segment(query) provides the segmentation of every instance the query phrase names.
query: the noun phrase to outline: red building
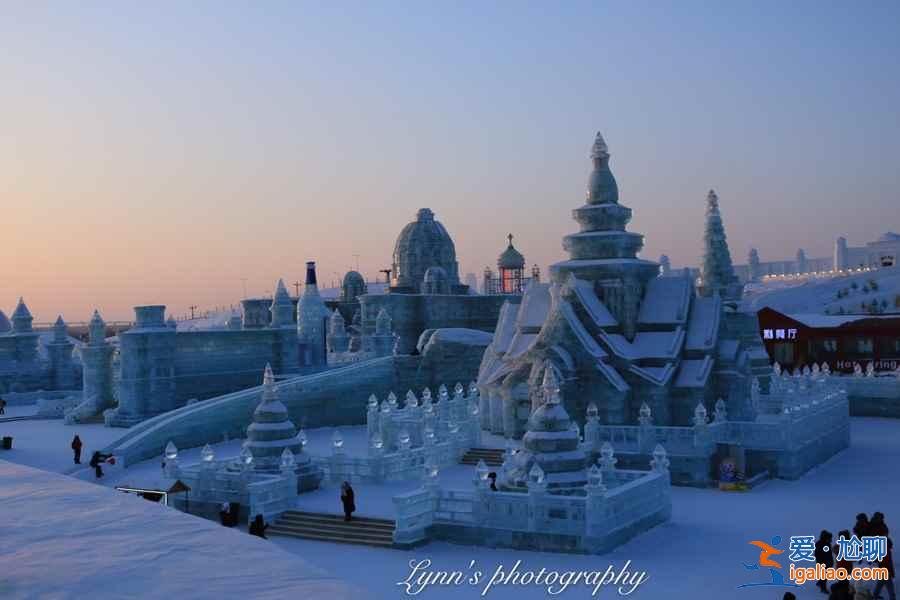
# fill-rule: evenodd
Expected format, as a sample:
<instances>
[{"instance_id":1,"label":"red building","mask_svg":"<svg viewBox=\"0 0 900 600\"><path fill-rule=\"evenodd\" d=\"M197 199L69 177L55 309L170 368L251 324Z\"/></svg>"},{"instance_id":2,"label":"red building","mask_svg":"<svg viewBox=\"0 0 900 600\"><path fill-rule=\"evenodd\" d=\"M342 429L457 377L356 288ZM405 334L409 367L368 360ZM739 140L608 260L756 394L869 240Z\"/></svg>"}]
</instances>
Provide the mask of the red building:
<instances>
[{"instance_id":1,"label":"red building","mask_svg":"<svg viewBox=\"0 0 900 600\"><path fill-rule=\"evenodd\" d=\"M839 315L801 314L786 315L767 307L758 312L760 336L771 359L783 367L791 370L809 365L827 363L833 372L852 372L856 362L865 369L871 361L876 371L893 371L900 367L900 313L881 315Z\"/></svg>"}]
</instances>

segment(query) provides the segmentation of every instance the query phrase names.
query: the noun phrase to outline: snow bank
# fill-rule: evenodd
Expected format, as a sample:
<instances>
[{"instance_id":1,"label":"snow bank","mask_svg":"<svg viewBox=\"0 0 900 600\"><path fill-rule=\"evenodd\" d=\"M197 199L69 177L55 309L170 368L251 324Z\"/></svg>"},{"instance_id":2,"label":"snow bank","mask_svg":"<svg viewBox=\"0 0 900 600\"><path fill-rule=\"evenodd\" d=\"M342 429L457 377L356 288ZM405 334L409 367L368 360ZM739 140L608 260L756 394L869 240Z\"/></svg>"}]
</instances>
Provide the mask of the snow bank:
<instances>
[{"instance_id":1,"label":"snow bank","mask_svg":"<svg viewBox=\"0 0 900 600\"><path fill-rule=\"evenodd\" d=\"M0 597L5 598L274 598L327 598L331 600L367 597L365 593L265 540L130 495L62 476L0 460L0 505L3 514L0 523Z\"/></svg>"}]
</instances>

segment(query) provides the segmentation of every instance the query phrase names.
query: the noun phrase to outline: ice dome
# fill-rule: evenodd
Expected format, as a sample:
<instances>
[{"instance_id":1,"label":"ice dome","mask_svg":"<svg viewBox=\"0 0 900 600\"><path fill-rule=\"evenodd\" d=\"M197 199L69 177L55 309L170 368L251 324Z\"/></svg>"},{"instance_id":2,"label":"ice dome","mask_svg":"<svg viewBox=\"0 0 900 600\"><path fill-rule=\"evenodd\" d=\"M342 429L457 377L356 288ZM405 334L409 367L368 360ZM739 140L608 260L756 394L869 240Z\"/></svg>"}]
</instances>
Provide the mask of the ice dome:
<instances>
[{"instance_id":1,"label":"ice dome","mask_svg":"<svg viewBox=\"0 0 900 600\"><path fill-rule=\"evenodd\" d=\"M525 258L519 251L515 249L512 243L513 236L509 233L508 238L508 246L499 257L497 264L499 269L523 269L525 266Z\"/></svg>"},{"instance_id":2,"label":"ice dome","mask_svg":"<svg viewBox=\"0 0 900 600\"><path fill-rule=\"evenodd\" d=\"M0 334L9 332L12 327L10 321L2 310L0 310Z\"/></svg>"},{"instance_id":3,"label":"ice dome","mask_svg":"<svg viewBox=\"0 0 900 600\"><path fill-rule=\"evenodd\" d=\"M396 241L393 256L392 273L393 287L402 288L409 288L415 291L421 291L425 273L428 268L434 266L444 268L450 285L459 285L459 278L454 243L444 226L434 218L434 213L428 208L423 208L418 211L416 220L408 224L403 228Z\"/></svg>"},{"instance_id":4,"label":"ice dome","mask_svg":"<svg viewBox=\"0 0 900 600\"><path fill-rule=\"evenodd\" d=\"M358 271L352 270L346 273L343 279L341 287L341 300L347 302L355 301L357 297L367 293L367 286L364 278Z\"/></svg>"}]
</instances>

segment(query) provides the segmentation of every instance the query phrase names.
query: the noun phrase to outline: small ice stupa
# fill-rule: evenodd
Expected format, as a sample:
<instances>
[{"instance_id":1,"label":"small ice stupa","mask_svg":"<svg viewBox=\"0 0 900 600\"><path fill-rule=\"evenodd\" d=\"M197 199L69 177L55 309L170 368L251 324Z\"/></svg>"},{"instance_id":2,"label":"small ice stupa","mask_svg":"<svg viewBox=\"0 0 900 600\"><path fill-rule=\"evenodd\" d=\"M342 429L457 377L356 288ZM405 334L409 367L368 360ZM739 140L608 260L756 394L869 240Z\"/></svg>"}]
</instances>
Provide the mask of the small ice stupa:
<instances>
[{"instance_id":1,"label":"small ice stupa","mask_svg":"<svg viewBox=\"0 0 900 600\"><path fill-rule=\"evenodd\" d=\"M288 448L295 456L295 461L299 464L302 451L302 446L295 424L290 421L286 407L279 399L271 366L267 365L265 369L262 398L253 415L253 421L247 429L247 440L244 445L252 452L254 468L258 471L279 472L282 454Z\"/></svg>"},{"instance_id":2,"label":"small ice stupa","mask_svg":"<svg viewBox=\"0 0 900 600\"><path fill-rule=\"evenodd\" d=\"M243 444L253 457L253 469L259 472L276 474L280 472L289 464L298 477L297 486L299 492L317 488L322 478L322 470L313 464L310 458L303 450L304 438L289 418L287 408L279 399L272 369L269 364L265 367L262 398L253 415L253 421L247 429L247 441Z\"/></svg>"},{"instance_id":3,"label":"small ice stupa","mask_svg":"<svg viewBox=\"0 0 900 600\"><path fill-rule=\"evenodd\" d=\"M528 480L537 477L546 484L548 492L563 494L580 492L587 482L587 455L580 447L579 433L560 401L559 379L551 362L547 361L544 366L544 372L542 384L543 402L531 415L523 441L524 449L513 455L504 466L504 478L501 482L503 488L524 490Z\"/></svg>"}]
</instances>

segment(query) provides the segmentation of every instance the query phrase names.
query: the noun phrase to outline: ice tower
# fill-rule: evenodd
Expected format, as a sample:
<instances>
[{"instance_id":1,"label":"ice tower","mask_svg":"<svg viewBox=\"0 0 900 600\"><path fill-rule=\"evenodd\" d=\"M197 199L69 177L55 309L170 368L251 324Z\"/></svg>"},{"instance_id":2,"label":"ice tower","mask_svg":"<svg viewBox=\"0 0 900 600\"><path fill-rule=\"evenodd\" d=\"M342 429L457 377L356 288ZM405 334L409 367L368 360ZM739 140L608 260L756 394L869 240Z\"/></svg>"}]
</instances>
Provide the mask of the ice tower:
<instances>
[{"instance_id":1,"label":"ice tower","mask_svg":"<svg viewBox=\"0 0 900 600\"><path fill-rule=\"evenodd\" d=\"M610 153L602 135L598 132L591 153L593 168L589 178L586 204L573 211L573 216L580 226L580 231L563 238L563 247L570 254L570 259L551 266L551 280L562 285L572 275L581 280L593 282L596 293L619 323L626 338L630 340L634 338L640 301L648 282L657 276L660 268L658 263L638 258L637 254L643 246L643 235L624 230L632 215L631 209L619 204L618 187L609 166Z\"/></svg>"}]
</instances>

